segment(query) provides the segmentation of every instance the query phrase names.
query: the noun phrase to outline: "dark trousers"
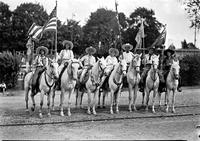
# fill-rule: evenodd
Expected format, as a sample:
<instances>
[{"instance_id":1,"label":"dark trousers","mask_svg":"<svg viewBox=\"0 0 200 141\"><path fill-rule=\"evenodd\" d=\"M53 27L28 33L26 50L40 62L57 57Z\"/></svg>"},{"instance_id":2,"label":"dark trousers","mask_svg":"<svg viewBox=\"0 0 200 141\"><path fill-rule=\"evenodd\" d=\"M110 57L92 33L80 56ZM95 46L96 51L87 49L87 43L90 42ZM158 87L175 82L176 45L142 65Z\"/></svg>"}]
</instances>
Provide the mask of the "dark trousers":
<instances>
[{"instance_id":1,"label":"dark trousers","mask_svg":"<svg viewBox=\"0 0 200 141\"><path fill-rule=\"evenodd\" d=\"M44 67L37 67L34 74L33 73L32 82L32 92L35 93L39 92L39 79L43 71L44 73L45 69Z\"/></svg>"}]
</instances>

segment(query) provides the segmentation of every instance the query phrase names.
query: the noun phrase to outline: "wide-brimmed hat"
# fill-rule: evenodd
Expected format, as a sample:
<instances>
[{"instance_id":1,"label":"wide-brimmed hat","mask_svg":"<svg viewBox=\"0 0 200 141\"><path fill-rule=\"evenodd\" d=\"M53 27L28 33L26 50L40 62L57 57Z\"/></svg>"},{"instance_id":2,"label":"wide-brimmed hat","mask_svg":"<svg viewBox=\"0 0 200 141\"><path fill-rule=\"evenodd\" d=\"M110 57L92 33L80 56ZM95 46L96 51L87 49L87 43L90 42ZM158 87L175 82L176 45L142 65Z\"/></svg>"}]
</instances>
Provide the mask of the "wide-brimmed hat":
<instances>
[{"instance_id":1,"label":"wide-brimmed hat","mask_svg":"<svg viewBox=\"0 0 200 141\"><path fill-rule=\"evenodd\" d=\"M48 48L43 46L41 46L36 49L36 54L40 54L40 51L43 50L44 50L46 56L48 53Z\"/></svg>"},{"instance_id":2,"label":"wide-brimmed hat","mask_svg":"<svg viewBox=\"0 0 200 141\"><path fill-rule=\"evenodd\" d=\"M126 50L130 50L129 51L133 49L133 46L131 44L127 43L122 45L122 49Z\"/></svg>"},{"instance_id":3,"label":"wide-brimmed hat","mask_svg":"<svg viewBox=\"0 0 200 141\"><path fill-rule=\"evenodd\" d=\"M152 50L155 51L156 50L155 46L152 46L148 48L148 51Z\"/></svg>"},{"instance_id":4,"label":"wide-brimmed hat","mask_svg":"<svg viewBox=\"0 0 200 141\"><path fill-rule=\"evenodd\" d=\"M170 52L172 56L175 52L175 46L173 44L169 46L168 49L167 48L164 52L164 55L167 55L167 52Z\"/></svg>"},{"instance_id":5,"label":"wide-brimmed hat","mask_svg":"<svg viewBox=\"0 0 200 141\"><path fill-rule=\"evenodd\" d=\"M85 52L89 54L90 53L91 54L95 54L96 53L96 49L94 47L90 46L91 47L87 47L85 50Z\"/></svg>"},{"instance_id":6,"label":"wide-brimmed hat","mask_svg":"<svg viewBox=\"0 0 200 141\"><path fill-rule=\"evenodd\" d=\"M73 43L70 41L66 40L65 39L62 43L65 48L67 44L68 46L69 44L69 49L72 49L73 47Z\"/></svg>"},{"instance_id":7,"label":"wide-brimmed hat","mask_svg":"<svg viewBox=\"0 0 200 141\"><path fill-rule=\"evenodd\" d=\"M119 54L119 53L118 49L114 48L110 48L109 50L109 54L114 54L114 56L118 56Z\"/></svg>"}]
</instances>

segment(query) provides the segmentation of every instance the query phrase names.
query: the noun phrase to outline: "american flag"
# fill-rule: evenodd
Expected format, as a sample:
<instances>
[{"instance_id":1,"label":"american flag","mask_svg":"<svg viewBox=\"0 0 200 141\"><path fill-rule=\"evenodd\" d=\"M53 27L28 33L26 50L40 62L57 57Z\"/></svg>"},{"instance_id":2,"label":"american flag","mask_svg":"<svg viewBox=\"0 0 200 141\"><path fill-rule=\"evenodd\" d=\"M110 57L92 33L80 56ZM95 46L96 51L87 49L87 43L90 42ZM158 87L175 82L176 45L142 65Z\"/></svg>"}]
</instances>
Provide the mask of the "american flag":
<instances>
[{"instance_id":1,"label":"american flag","mask_svg":"<svg viewBox=\"0 0 200 141\"><path fill-rule=\"evenodd\" d=\"M160 46L164 44L166 40L166 28L165 26L163 30L154 42L151 46L151 47L156 46Z\"/></svg>"},{"instance_id":2,"label":"american flag","mask_svg":"<svg viewBox=\"0 0 200 141\"><path fill-rule=\"evenodd\" d=\"M56 31L57 29L57 15L56 17L57 13L57 6L55 6L55 7L52 11L50 15L50 18L46 25L44 27L44 32L49 31Z\"/></svg>"},{"instance_id":3,"label":"american flag","mask_svg":"<svg viewBox=\"0 0 200 141\"><path fill-rule=\"evenodd\" d=\"M34 23L33 23L29 29L28 32L28 36L35 40L39 40L42 36L43 28L43 26L39 26Z\"/></svg>"}]
</instances>

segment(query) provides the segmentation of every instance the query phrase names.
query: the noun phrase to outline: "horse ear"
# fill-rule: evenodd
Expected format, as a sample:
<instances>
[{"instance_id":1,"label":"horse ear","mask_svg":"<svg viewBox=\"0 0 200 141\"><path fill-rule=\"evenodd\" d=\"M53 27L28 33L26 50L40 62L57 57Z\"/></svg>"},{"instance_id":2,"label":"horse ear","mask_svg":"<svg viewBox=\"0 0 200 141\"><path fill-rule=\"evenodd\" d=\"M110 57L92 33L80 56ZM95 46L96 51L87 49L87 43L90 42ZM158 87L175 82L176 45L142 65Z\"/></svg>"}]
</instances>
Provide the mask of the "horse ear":
<instances>
[{"instance_id":1,"label":"horse ear","mask_svg":"<svg viewBox=\"0 0 200 141\"><path fill-rule=\"evenodd\" d=\"M97 56L97 60L100 60L99 56L98 58Z\"/></svg>"},{"instance_id":2,"label":"horse ear","mask_svg":"<svg viewBox=\"0 0 200 141\"><path fill-rule=\"evenodd\" d=\"M139 54L140 59L142 55L142 54L143 53Z\"/></svg>"}]
</instances>

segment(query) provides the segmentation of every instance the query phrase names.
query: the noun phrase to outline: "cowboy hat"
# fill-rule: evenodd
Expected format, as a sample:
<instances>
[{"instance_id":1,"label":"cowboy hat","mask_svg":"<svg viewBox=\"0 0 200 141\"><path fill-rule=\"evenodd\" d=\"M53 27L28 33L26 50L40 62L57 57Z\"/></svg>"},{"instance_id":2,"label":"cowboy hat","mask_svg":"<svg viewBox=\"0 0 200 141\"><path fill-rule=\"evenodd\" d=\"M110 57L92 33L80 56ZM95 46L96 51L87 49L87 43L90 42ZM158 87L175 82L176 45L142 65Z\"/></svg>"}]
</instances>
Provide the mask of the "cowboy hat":
<instances>
[{"instance_id":1,"label":"cowboy hat","mask_svg":"<svg viewBox=\"0 0 200 141\"><path fill-rule=\"evenodd\" d=\"M168 47L169 48L164 51L164 55L168 56L167 55L167 52L170 52L172 56L175 52L175 46L172 44Z\"/></svg>"},{"instance_id":2,"label":"cowboy hat","mask_svg":"<svg viewBox=\"0 0 200 141\"><path fill-rule=\"evenodd\" d=\"M66 40L65 39L62 43L65 48L67 44L68 46L69 44L69 49L72 49L73 47L73 43L70 41Z\"/></svg>"},{"instance_id":3,"label":"cowboy hat","mask_svg":"<svg viewBox=\"0 0 200 141\"><path fill-rule=\"evenodd\" d=\"M148 51L152 50L155 51L156 50L155 46L151 46L153 47L149 47L148 50Z\"/></svg>"},{"instance_id":4,"label":"cowboy hat","mask_svg":"<svg viewBox=\"0 0 200 141\"><path fill-rule=\"evenodd\" d=\"M110 48L109 50L109 54L115 54L113 55L118 56L119 54L119 53L118 49L114 48Z\"/></svg>"},{"instance_id":5,"label":"cowboy hat","mask_svg":"<svg viewBox=\"0 0 200 141\"><path fill-rule=\"evenodd\" d=\"M41 46L36 49L36 54L40 54L40 52L42 49L45 53L46 56L48 53L48 48L43 46Z\"/></svg>"},{"instance_id":6,"label":"cowboy hat","mask_svg":"<svg viewBox=\"0 0 200 141\"><path fill-rule=\"evenodd\" d=\"M87 47L85 50L85 52L89 54L90 53L91 54L95 54L96 53L96 49L94 47L90 46L91 47Z\"/></svg>"},{"instance_id":7,"label":"cowboy hat","mask_svg":"<svg viewBox=\"0 0 200 141\"><path fill-rule=\"evenodd\" d=\"M122 49L126 50L130 50L129 51L133 49L133 46L131 44L127 43L122 45Z\"/></svg>"}]
</instances>

